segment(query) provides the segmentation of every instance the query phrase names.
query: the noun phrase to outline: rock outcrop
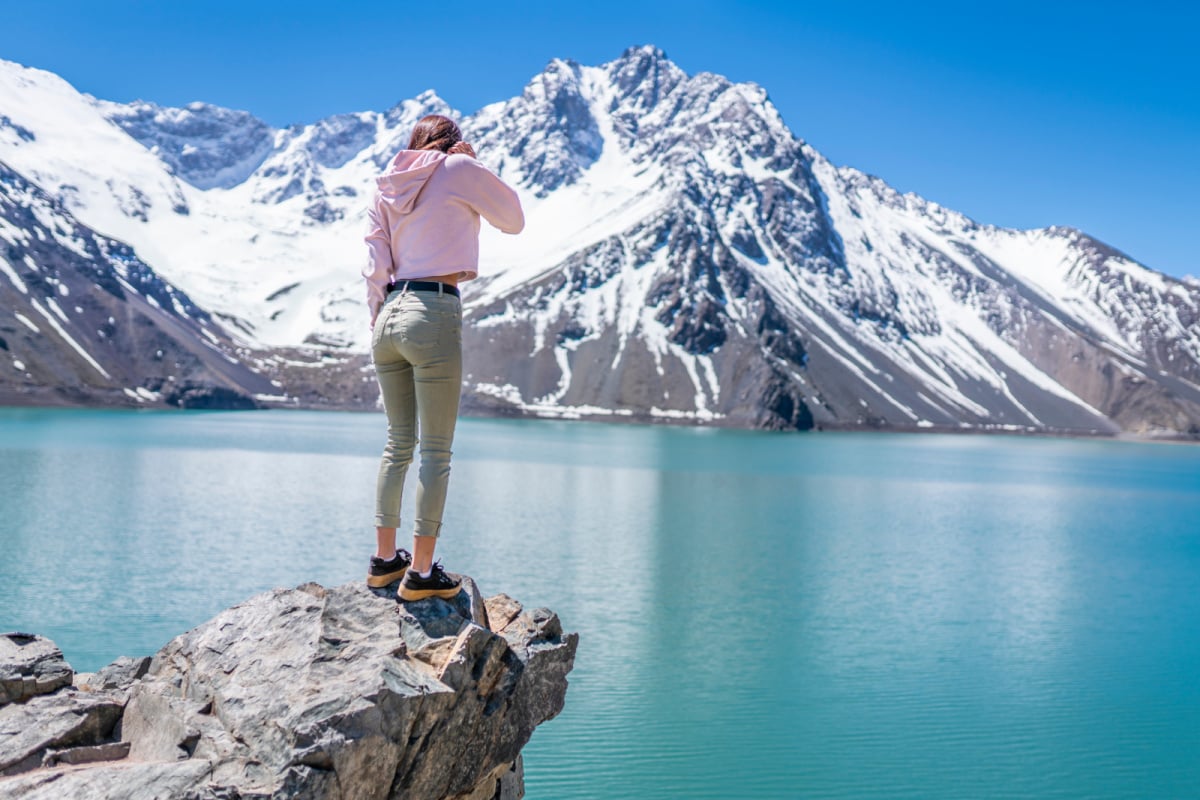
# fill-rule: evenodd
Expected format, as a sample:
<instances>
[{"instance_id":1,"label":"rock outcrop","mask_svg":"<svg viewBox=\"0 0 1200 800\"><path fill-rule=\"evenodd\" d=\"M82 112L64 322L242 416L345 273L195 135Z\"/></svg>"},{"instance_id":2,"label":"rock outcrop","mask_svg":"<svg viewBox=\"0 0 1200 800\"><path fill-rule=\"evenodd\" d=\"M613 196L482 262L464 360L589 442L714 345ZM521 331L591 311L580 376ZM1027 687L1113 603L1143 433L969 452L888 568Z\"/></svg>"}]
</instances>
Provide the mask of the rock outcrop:
<instances>
[{"instance_id":1,"label":"rock outcrop","mask_svg":"<svg viewBox=\"0 0 1200 800\"><path fill-rule=\"evenodd\" d=\"M73 672L63 657L61 650L48 639L32 634L13 632L0 635L0 707L10 703L24 701L34 696L52 692L71 683Z\"/></svg>"},{"instance_id":2,"label":"rock outcrop","mask_svg":"<svg viewBox=\"0 0 1200 800\"><path fill-rule=\"evenodd\" d=\"M504 594L485 600L467 577L457 599L398 603L392 590L371 590L357 583L330 589L312 583L258 595L171 641L151 659L121 659L92 675L71 675L52 642L20 633L1 637L0 674L57 675L47 693L22 692L0 706L0 794L6 798L185 798L189 800L246 800L250 798L511 800L524 795L520 752L536 726L561 712L578 639L548 609L528 610ZM50 686L48 681L18 679L4 685Z\"/></svg>"}]
</instances>

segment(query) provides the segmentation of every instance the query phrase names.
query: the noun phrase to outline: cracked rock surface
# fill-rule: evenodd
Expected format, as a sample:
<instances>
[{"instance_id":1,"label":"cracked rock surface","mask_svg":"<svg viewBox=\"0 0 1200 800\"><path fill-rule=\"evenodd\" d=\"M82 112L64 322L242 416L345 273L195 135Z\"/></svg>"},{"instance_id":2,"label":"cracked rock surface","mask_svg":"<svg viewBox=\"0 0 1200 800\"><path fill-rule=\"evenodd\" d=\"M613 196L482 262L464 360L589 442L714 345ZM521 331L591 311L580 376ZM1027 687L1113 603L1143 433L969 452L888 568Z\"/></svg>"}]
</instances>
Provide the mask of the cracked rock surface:
<instances>
[{"instance_id":1,"label":"cracked rock surface","mask_svg":"<svg viewBox=\"0 0 1200 800\"><path fill-rule=\"evenodd\" d=\"M561 712L578 639L547 609L527 610L505 594L484 600L471 578L464 576L464 589L455 599L397 603L393 590L371 590L357 583L328 589L314 583L260 594L171 641L150 660L123 658L70 687L71 672L56 691L0 707L0 795L9 798L185 798L192 800L247 798L513 800L524 795L520 754L536 726Z\"/></svg>"},{"instance_id":2,"label":"cracked rock surface","mask_svg":"<svg viewBox=\"0 0 1200 800\"><path fill-rule=\"evenodd\" d=\"M73 672L65 660L61 651L52 641L38 635L18 632L0 633L0 707L16 702L21 702L35 696L52 692L71 683Z\"/></svg>"}]
</instances>

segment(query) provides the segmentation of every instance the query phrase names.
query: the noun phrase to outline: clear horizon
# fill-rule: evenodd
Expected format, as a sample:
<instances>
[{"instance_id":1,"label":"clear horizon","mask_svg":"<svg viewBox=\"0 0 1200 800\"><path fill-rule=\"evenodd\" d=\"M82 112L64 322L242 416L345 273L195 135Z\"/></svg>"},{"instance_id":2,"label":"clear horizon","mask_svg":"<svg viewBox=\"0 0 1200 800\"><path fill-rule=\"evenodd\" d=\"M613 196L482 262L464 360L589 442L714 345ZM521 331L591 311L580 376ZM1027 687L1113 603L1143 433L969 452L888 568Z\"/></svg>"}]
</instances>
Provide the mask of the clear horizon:
<instances>
[{"instance_id":1,"label":"clear horizon","mask_svg":"<svg viewBox=\"0 0 1200 800\"><path fill-rule=\"evenodd\" d=\"M80 90L116 103L142 99L170 107L198 101L247 110L275 126L311 122L338 113L384 109L431 88L464 115L515 95L554 57L592 65L610 61L632 46L653 44L689 74L706 71L763 85L794 135L810 143L836 164L851 166L985 223L1016 228L1073 226L1155 269L1177 277L1200 274L1190 237L1200 222L1200 104L1200 60L1190 56L1200 14L1156 2L1131 9L1111 3L1088 3L1085 14L1064 4L996 3L975 9L938 1L913 8L870 2L849 8L805 3L613 3L597 8L538 8L536 16L519 8L456 4L443 14L409 11L373 0L346 1L335 9L311 2L89 2L66 0L52 6L4 3L7 36L0 57L57 73Z\"/></svg>"}]
</instances>

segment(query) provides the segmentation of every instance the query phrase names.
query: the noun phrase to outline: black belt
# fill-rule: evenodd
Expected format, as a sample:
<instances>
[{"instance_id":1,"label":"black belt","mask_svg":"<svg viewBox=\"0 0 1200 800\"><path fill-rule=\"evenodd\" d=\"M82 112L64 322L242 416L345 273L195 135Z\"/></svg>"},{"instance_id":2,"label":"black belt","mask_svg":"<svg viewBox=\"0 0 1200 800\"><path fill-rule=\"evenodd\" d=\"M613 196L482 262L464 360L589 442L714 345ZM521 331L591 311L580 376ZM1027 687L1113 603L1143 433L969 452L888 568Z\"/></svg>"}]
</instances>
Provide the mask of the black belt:
<instances>
[{"instance_id":1,"label":"black belt","mask_svg":"<svg viewBox=\"0 0 1200 800\"><path fill-rule=\"evenodd\" d=\"M453 285L434 281L412 280L407 281L389 282L386 286L386 290L388 294L397 289L405 289L417 291L422 291L439 292L455 296L460 298L460 293L457 287Z\"/></svg>"}]
</instances>

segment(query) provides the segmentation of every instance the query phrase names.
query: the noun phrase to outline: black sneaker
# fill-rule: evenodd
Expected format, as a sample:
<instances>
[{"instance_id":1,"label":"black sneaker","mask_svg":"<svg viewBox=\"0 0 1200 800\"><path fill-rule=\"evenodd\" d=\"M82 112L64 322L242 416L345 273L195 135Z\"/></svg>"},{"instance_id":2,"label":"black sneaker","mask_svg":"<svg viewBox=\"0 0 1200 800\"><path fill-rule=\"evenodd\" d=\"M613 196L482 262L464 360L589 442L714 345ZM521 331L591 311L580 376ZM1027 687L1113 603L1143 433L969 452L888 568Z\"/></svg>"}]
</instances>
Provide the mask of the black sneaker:
<instances>
[{"instance_id":1,"label":"black sneaker","mask_svg":"<svg viewBox=\"0 0 1200 800\"><path fill-rule=\"evenodd\" d=\"M405 549L398 549L392 559L388 560L381 559L376 556L371 556L367 580L367 586L374 588L381 588L403 577L411 563L411 555Z\"/></svg>"},{"instance_id":2,"label":"black sneaker","mask_svg":"<svg viewBox=\"0 0 1200 800\"><path fill-rule=\"evenodd\" d=\"M419 600L434 597L449 599L455 597L461 589L461 579L445 572L439 563L435 563L432 567L430 578L422 578L416 570L410 569L405 575L398 593L401 599L409 601Z\"/></svg>"}]
</instances>

